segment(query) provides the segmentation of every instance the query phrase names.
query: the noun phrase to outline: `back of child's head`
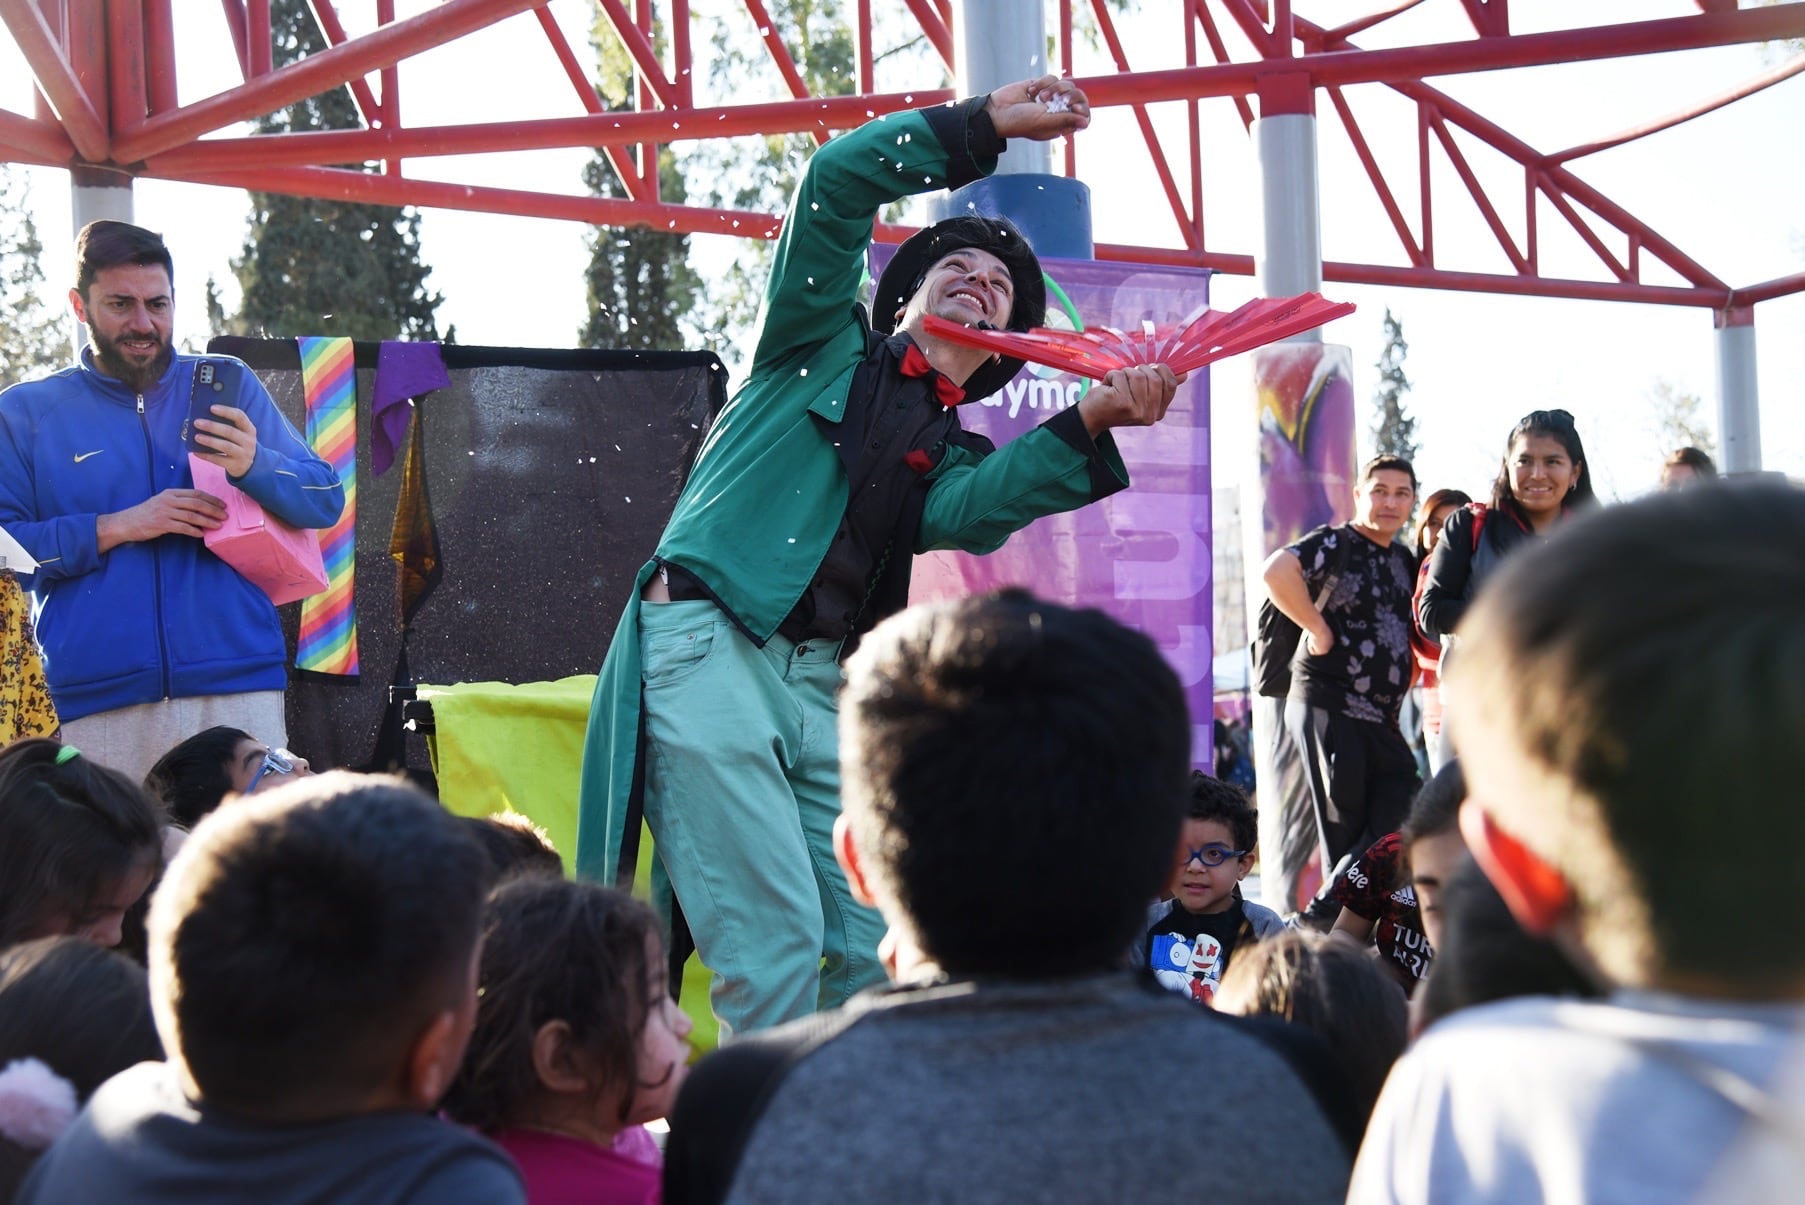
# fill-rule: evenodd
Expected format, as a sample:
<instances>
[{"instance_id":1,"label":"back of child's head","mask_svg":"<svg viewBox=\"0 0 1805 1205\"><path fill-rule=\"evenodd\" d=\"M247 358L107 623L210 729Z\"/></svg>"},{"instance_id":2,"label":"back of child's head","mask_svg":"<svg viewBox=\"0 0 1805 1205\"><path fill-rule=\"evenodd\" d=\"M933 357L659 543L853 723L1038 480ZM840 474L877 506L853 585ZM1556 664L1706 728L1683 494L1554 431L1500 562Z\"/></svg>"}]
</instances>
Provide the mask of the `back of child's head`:
<instances>
[{"instance_id":1,"label":"back of child's head","mask_svg":"<svg viewBox=\"0 0 1805 1205\"><path fill-rule=\"evenodd\" d=\"M1273 1016L1316 1032L1324 1038L1345 1070L1360 1117L1368 1117L1390 1068L1407 1043L1407 1005L1397 984L1362 947L1345 937L1303 930L1286 930L1244 948L1237 948L1216 992L1213 1005L1220 1011L1250 1016Z\"/></svg>"},{"instance_id":2,"label":"back of child's head","mask_svg":"<svg viewBox=\"0 0 1805 1205\"><path fill-rule=\"evenodd\" d=\"M1467 862L1452 875L1443 890L1443 942L1436 947L1433 968L1416 997L1417 1019L1422 1027L1465 1007L1521 996L1597 997L1602 991L1553 941L1527 933L1512 915L1500 894L1476 863Z\"/></svg>"},{"instance_id":3,"label":"back of child's head","mask_svg":"<svg viewBox=\"0 0 1805 1205\"><path fill-rule=\"evenodd\" d=\"M148 772L144 783L145 789L164 804L171 822L185 828L192 828L204 816L214 810L233 788L232 761L242 742L255 739L247 733L231 726L213 726L185 739L163 754Z\"/></svg>"},{"instance_id":4,"label":"back of child's head","mask_svg":"<svg viewBox=\"0 0 1805 1205\"><path fill-rule=\"evenodd\" d=\"M223 1111L263 1121L314 1120L352 1115L394 1081L419 1036L440 1014L470 1007L471 974L489 868L486 857L455 818L401 779L335 772L297 780L218 813L181 848L153 902L150 919L151 984L159 1031L190 1092Z\"/></svg>"},{"instance_id":5,"label":"back of child's head","mask_svg":"<svg viewBox=\"0 0 1805 1205\"><path fill-rule=\"evenodd\" d=\"M1460 809L1467 795L1465 779L1458 760L1451 760L1432 776L1420 789L1412 802L1410 810L1400 831L1403 845L1406 850L1420 839L1458 831Z\"/></svg>"},{"instance_id":6,"label":"back of child's head","mask_svg":"<svg viewBox=\"0 0 1805 1205\"><path fill-rule=\"evenodd\" d=\"M1050 979L1112 967L1143 921L1146 905L1169 877L1190 773L1191 726L1182 686L1154 642L1100 612L1062 607L1016 589L993 594L919 605L880 623L848 660L839 718L844 811L868 883L888 923L907 932L927 957L952 974ZM1058 890L1048 890L1048 867L1058 867Z\"/></svg>"},{"instance_id":7,"label":"back of child's head","mask_svg":"<svg viewBox=\"0 0 1805 1205\"><path fill-rule=\"evenodd\" d=\"M1557 873L1571 894L1573 930L1612 981L1633 987L1685 983L1744 998L1797 997L1805 966L1805 912L1795 900L1799 849L1805 846L1805 810L1781 801L1805 776L1805 649L1805 491L1779 483L1732 483L1719 488L1653 495L1576 518L1501 566L1462 623L1462 647L1449 672L1450 709L1462 719L1454 735L1475 802L1498 830ZM1732 840L1736 856L1716 856Z\"/></svg>"},{"instance_id":8,"label":"back of child's head","mask_svg":"<svg viewBox=\"0 0 1805 1205\"><path fill-rule=\"evenodd\" d=\"M624 1126L644 1070L638 1066L637 1043L652 1004L648 984L664 973L657 950L658 921L649 907L620 891L558 877L531 874L505 882L492 893L485 913L477 1020L461 1070L444 1102L445 1111L457 1121L486 1131L531 1124L544 1113L546 1092L535 1069L534 1044L542 1027L560 1022L568 1027L567 1060L590 1084L593 1095L619 1094L618 1120Z\"/></svg>"},{"instance_id":9,"label":"back of child's head","mask_svg":"<svg viewBox=\"0 0 1805 1205\"><path fill-rule=\"evenodd\" d=\"M515 877L541 875L561 878L565 870L559 852L551 845L547 832L528 817L516 812L506 811L483 816L461 818L470 834L484 850L490 861L494 881L498 883Z\"/></svg>"},{"instance_id":10,"label":"back of child's head","mask_svg":"<svg viewBox=\"0 0 1805 1205\"><path fill-rule=\"evenodd\" d=\"M79 938L63 936L30 941L0 952L0 1200L10 1200L29 1165L104 1080L136 1063L163 1058L153 1022L145 971L130 960Z\"/></svg>"},{"instance_id":11,"label":"back of child's head","mask_svg":"<svg viewBox=\"0 0 1805 1205\"><path fill-rule=\"evenodd\" d=\"M1257 813L1244 791L1232 784L1193 769L1191 779L1191 793L1187 819L1219 822L1228 829L1238 850L1253 850L1257 840Z\"/></svg>"},{"instance_id":12,"label":"back of child's head","mask_svg":"<svg viewBox=\"0 0 1805 1205\"><path fill-rule=\"evenodd\" d=\"M126 776L50 739L25 739L0 750L0 947L33 937L84 932L100 914L117 910L119 889L136 875L148 881L161 859L160 814L150 797ZM109 940L117 942L117 925L113 925Z\"/></svg>"}]
</instances>

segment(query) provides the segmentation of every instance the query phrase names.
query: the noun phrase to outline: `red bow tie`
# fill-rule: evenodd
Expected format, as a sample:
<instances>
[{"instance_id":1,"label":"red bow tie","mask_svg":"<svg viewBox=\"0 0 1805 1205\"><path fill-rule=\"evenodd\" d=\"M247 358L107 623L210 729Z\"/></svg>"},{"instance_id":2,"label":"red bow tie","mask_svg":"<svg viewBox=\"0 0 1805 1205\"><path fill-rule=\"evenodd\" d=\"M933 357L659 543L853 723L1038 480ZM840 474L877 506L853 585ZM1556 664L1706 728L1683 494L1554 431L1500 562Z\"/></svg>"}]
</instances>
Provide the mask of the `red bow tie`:
<instances>
[{"instance_id":1,"label":"red bow tie","mask_svg":"<svg viewBox=\"0 0 1805 1205\"><path fill-rule=\"evenodd\" d=\"M917 346L910 343L900 365L901 372L908 377L932 376L936 397L945 408L955 407L965 400L965 391L941 374L932 366Z\"/></svg>"}]
</instances>

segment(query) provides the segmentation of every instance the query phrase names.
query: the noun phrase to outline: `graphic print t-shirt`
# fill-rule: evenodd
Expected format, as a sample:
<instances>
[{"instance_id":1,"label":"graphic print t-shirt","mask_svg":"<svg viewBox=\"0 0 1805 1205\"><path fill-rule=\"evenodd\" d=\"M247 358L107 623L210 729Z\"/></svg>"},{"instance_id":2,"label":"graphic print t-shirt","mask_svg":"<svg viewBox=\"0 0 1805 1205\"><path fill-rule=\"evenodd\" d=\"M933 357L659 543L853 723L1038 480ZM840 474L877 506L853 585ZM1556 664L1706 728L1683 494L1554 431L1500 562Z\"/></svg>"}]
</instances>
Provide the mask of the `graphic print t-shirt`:
<instances>
[{"instance_id":1,"label":"graphic print t-shirt","mask_svg":"<svg viewBox=\"0 0 1805 1205\"><path fill-rule=\"evenodd\" d=\"M1349 866L1330 891L1333 900L1362 918L1375 922L1373 940L1386 966L1409 994L1428 969L1434 956L1422 926L1420 910L1406 872L1401 834L1394 832L1379 839Z\"/></svg>"},{"instance_id":2,"label":"graphic print t-shirt","mask_svg":"<svg viewBox=\"0 0 1805 1205\"><path fill-rule=\"evenodd\" d=\"M1149 928L1143 948L1147 962L1157 981L1170 990L1209 1005L1236 944L1249 928L1239 896L1223 913L1193 914L1173 900L1164 915Z\"/></svg>"},{"instance_id":3,"label":"graphic print t-shirt","mask_svg":"<svg viewBox=\"0 0 1805 1205\"><path fill-rule=\"evenodd\" d=\"M1348 545L1345 563L1321 609L1335 636L1335 647L1321 657L1307 653L1307 636L1300 639L1291 694L1305 702L1362 721L1387 722L1395 717L1409 685L1413 661L1411 645L1411 601L1415 583L1415 559L1404 546L1394 543L1382 547L1345 526L1318 528L1287 547L1298 559L1312 599L1316 598L1335 569L1343 541Z\"/></svg>"}]
</instances>

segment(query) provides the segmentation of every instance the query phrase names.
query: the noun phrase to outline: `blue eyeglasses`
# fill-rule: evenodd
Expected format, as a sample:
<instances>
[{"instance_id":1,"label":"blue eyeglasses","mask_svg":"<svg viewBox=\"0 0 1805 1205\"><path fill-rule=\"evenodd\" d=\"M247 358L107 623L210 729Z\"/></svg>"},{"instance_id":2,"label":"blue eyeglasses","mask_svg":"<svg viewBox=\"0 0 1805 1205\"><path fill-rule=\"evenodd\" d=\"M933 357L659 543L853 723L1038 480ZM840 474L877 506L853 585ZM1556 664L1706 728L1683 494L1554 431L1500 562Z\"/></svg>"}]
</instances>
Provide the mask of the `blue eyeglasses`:
<instances>
[{"instance_id":1,"label":"blue eyeglasses","mask_svg":"<svg viewBox=\"0 0 1805 1205\"><path fill-rule=\"evenodd\" d=\"M263 760L252 780L245 790L247 795L257 789L263 777L272 772L281 775L291 774L297 765L295 755L285 748L266 750Z\"/></svg>"},{"instance_id":2,"label":"blue eyeglasses","mask_svg":"<svg viewBox=\"0 0 1805 1205\"><path fill-rule=\"evenodd\" d=\"M1235 850L1218 843L1209 843L1199 847L1188 847L1180 865L1187 868L1194 861L1206 868L1214 868L1228 860L1241 858L1249 854L1251 850Z\"/></svg>"}]
</instances>

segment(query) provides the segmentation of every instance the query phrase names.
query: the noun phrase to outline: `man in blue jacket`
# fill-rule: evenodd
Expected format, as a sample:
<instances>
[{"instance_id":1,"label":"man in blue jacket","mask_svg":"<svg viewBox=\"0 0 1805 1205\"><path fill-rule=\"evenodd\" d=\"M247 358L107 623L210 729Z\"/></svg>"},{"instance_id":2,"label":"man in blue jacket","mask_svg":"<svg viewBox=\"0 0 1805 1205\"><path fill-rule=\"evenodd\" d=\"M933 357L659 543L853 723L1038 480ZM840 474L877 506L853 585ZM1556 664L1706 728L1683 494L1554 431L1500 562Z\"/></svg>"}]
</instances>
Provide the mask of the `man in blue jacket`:
<instances>
[{"instance_id":1,"label":"man in blue jacket","mask_svg":"<svg viewBox=\"0 0 1805 1205\"><path fill-rule=\"evenodd\" d=\"M172 351L173 260L159 235L125 223L99 220L84 227L77 239L77 280L69 301L91 335L77 365L7 390L0 398L0 523L40 564L30 584L41 605L38 633L65 741L137 779L173 744L206 727L229 723L277 746L284 742L285 644L275 608L263 591L205 549L203 539L226 515L222 500L194 488L183 434L197 359ZM343 487L283 416L254 375L246 369L194 427L198 452L224 468L233 484L279 518L306 529L331 526L343 508Z\"/></svg>"},{"instance_id":2,"label":"man in blue jacket","mask_svg":"<svg viewBox=\"0 0 1805 1205\"><path fill-rule=\"evenodd\" d=\"M955 407L1003 388L1022 364L938 338L924 329L929 314L969 326L1028 329L1044 318L1045 288L1038 259L1012 224L975 215L943 221L903 242L877 282L870 313L857 300L874 220L883 206L907 195L966 184L992 171L1008 137L1047 141L1088 125L1088 100L1070 81L1045 76L958 103L890 114L830 141L812 157L783 223L747 379L712 427L652 559L643 567L600 674L584 757L577 859L580 874L613 882L637 795L671 886L714 980L711 1001L725 1033L762 1029L835 1004L884 977L876 952L883 920L851 897L829 846L840 805L834 705L843 648L907 601L911 558L933 548L988 553L1038 517L1082 507L1125 487L1128 477L1110 430L1163 419L1180 379L1162 364L1111 373L1079 402L998 449L961 426Z\"/></svg>"}]
</instances>

